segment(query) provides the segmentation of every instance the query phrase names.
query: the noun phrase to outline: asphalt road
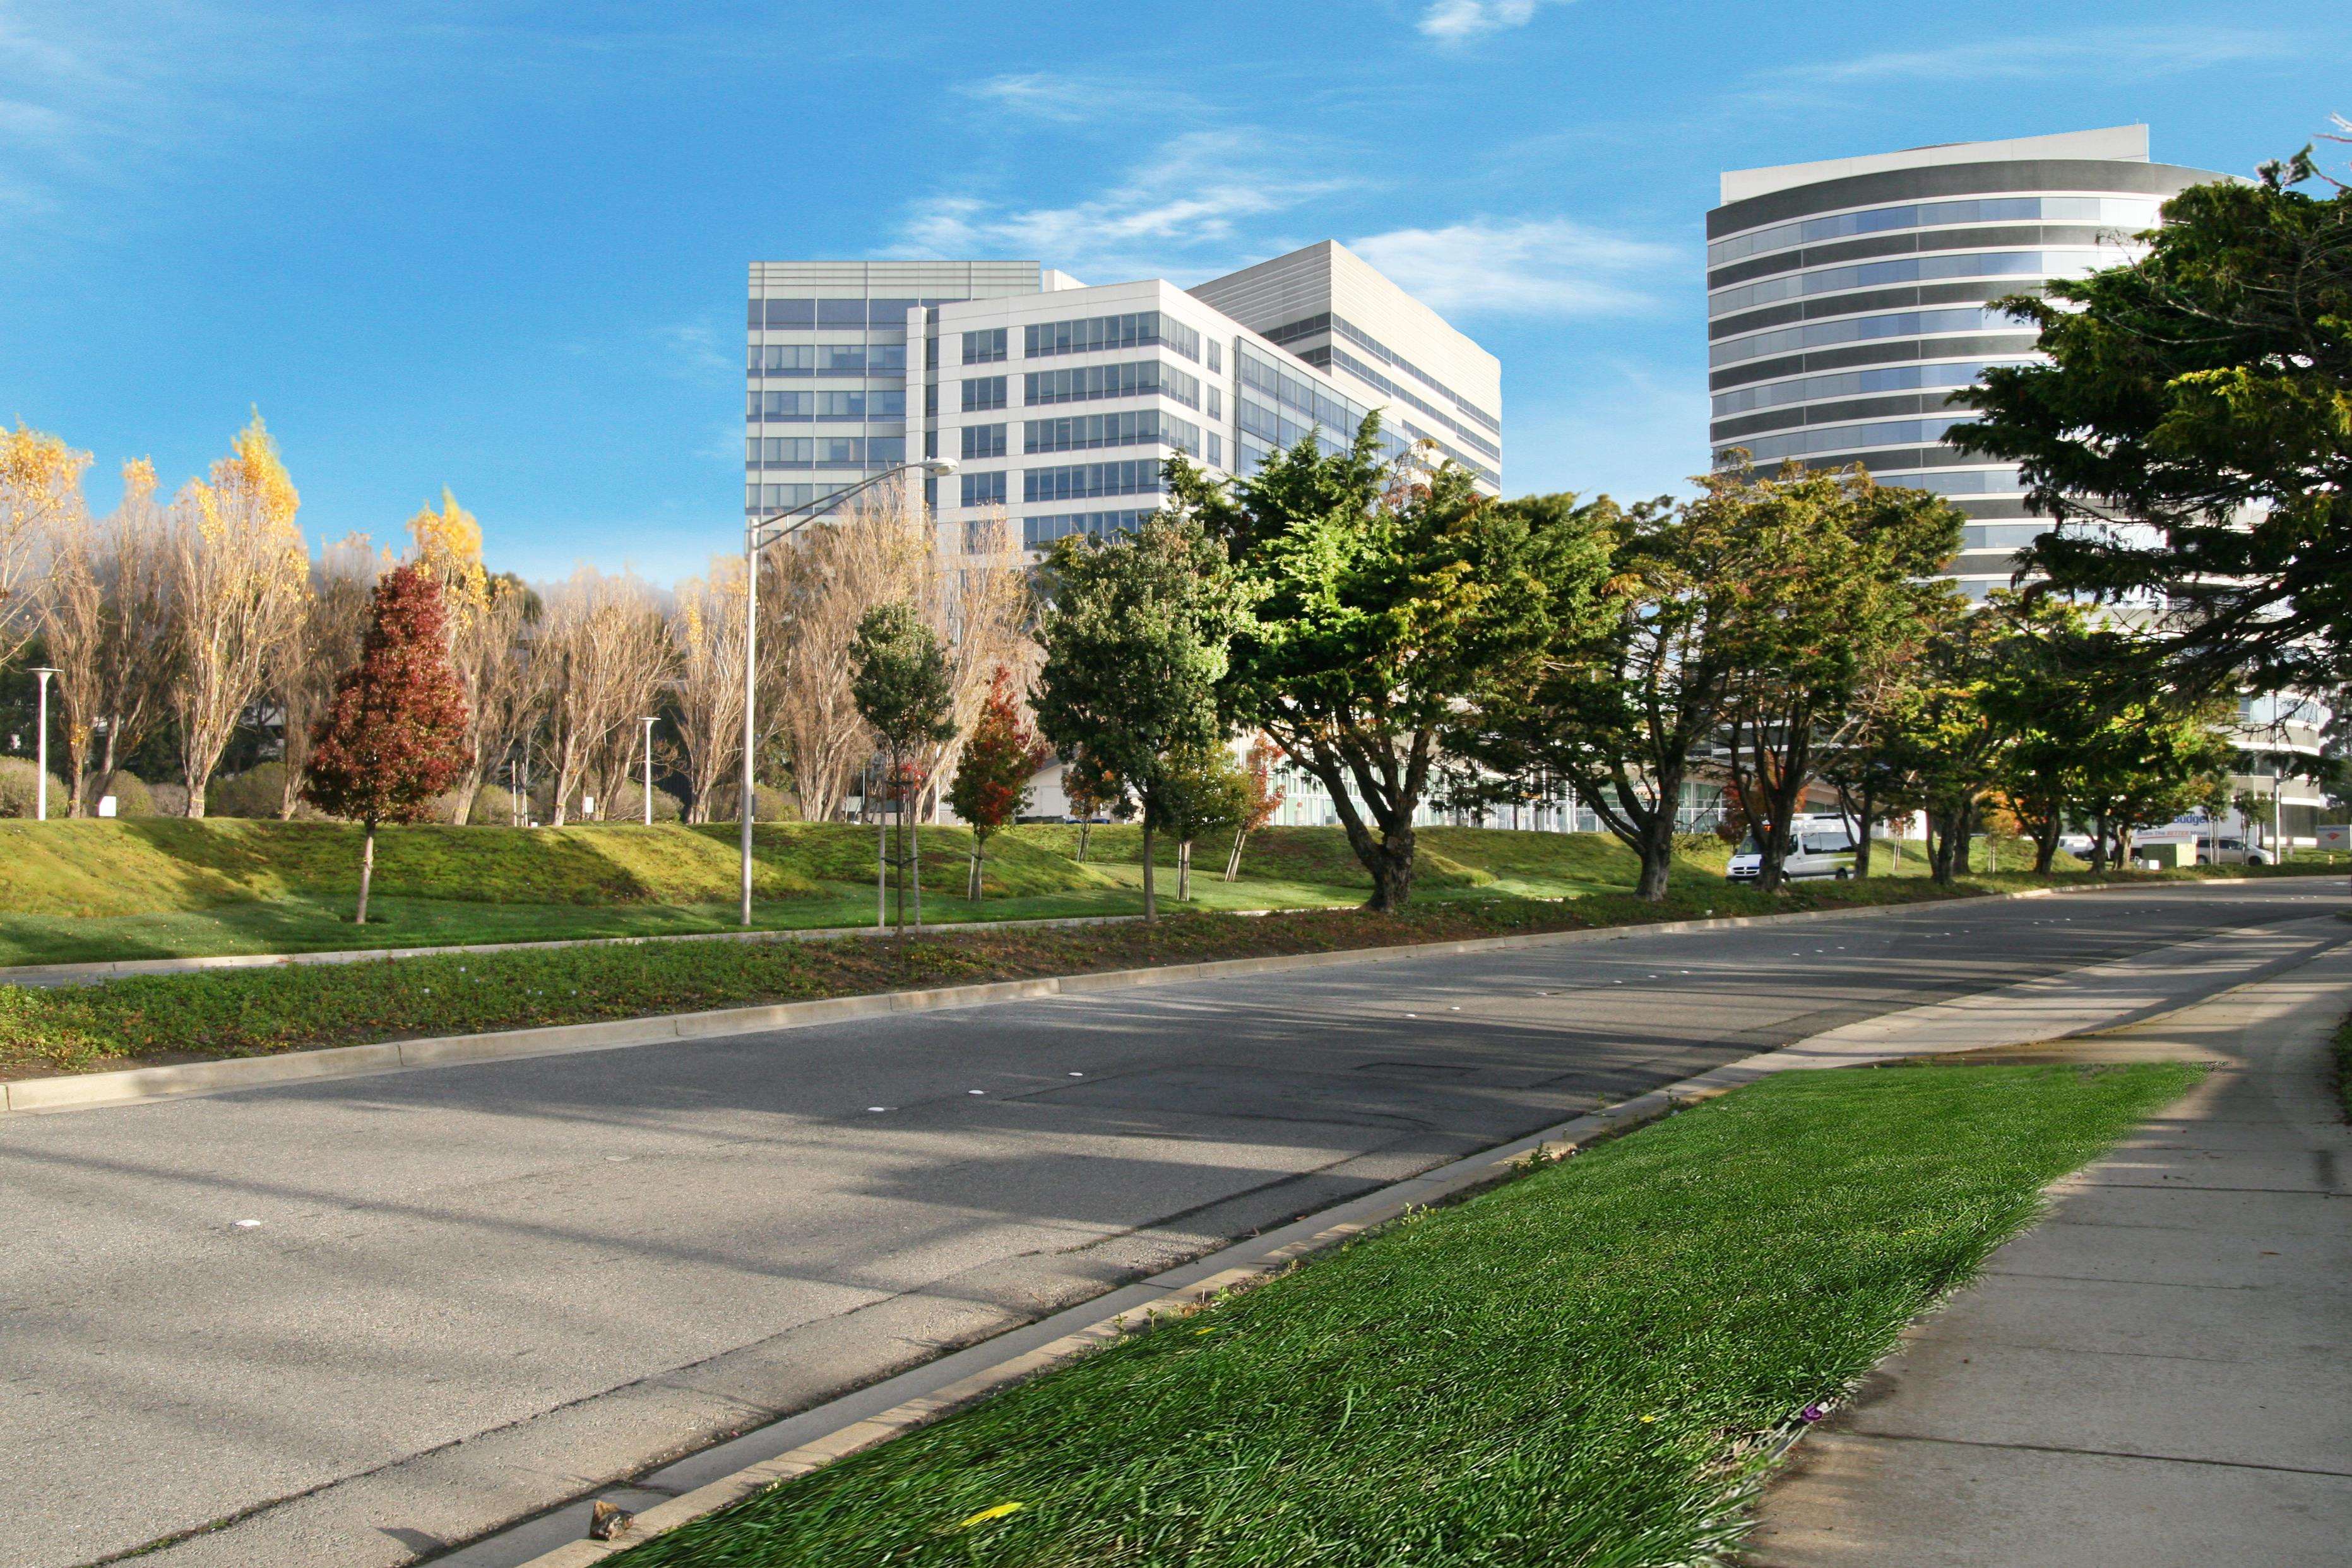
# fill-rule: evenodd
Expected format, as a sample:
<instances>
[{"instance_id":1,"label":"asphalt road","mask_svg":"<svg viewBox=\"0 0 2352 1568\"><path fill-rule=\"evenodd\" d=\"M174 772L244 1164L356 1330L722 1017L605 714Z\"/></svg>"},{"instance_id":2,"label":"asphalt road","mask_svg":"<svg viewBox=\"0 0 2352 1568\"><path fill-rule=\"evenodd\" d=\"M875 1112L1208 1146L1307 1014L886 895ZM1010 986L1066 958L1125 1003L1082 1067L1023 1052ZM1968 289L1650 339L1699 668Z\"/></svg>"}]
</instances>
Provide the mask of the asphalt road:
<instances>
[{"instance_id":1,"label":"asphalt road","mask_svg":"<svg viewBox=\"0 0 2352 1568\"><path fill-rule=\"evenodd\" d=\"M152 1559L165 1568L400 1563L1250 1232L1706 1068L1864 1018L2233 929L2322 919L2349 907L2339 879L2294 879L1933 907L1815 923L1345 966L653 1047L461 1067L0 1122L0 1564L48 1568L100 1562L184 1535Z\"/></svg>"}]
</instances>

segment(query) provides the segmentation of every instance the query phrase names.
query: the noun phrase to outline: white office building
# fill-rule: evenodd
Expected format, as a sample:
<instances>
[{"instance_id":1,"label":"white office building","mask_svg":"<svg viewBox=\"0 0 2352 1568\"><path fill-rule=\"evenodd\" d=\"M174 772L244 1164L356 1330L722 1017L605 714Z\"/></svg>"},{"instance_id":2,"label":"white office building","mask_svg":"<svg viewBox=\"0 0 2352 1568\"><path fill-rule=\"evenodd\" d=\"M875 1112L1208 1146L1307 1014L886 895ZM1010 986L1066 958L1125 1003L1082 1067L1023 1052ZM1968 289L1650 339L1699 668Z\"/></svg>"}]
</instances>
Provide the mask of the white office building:
<instances>
[{"instance_id":1,"label":"white office building","mask_svg":"<svg viewBox=\"0 0 2352 1568\"><path fill-rule=\"evenodd\" d=\"M1712 450L1720 463L1741 448L1765 472L1793 458L1813 468L1862 463L1886 482L1944 492L1972 520L1949 574L1972 598L2010 585L2015 552L2048 526L2029 515L2016 468L1966 456L1940 439L1947 428L1974 416L1946 400L1990 365L2036 362L2032 330L1990 307L1990 300L2110 266L2137 254L2130 236L2157 226L2161 201L2185 187L2226 177L2207 171L2149 162L2147 127L2130 126L1725 173L1706 226Z\"/></svg>"},{"instance_id":2,"label":"white office building","mask_svg":"<svg viewBox=\"0 0 2352 1568\"><path fill-rule=\"evenodd\" d=\"M1344 247L1328 241L1186 290L1160 279L1090 287L1034 261L761 262L751 266L747 368L746 513L760 516L823 499L886 467L929 455L956 458L960 471L929 486L946 550L965 548L965 526L1001 513L1029 551L1070 533L1118 531L1161 504L1165 458L1181 450L1218 473L1249 472L1270 451L1315 432L1327 446L1349 442L1368 410L1381 410L1387 451L1460 463L1496 493L1501 482L1499 362Z\"/></svg>"}]
</instances>

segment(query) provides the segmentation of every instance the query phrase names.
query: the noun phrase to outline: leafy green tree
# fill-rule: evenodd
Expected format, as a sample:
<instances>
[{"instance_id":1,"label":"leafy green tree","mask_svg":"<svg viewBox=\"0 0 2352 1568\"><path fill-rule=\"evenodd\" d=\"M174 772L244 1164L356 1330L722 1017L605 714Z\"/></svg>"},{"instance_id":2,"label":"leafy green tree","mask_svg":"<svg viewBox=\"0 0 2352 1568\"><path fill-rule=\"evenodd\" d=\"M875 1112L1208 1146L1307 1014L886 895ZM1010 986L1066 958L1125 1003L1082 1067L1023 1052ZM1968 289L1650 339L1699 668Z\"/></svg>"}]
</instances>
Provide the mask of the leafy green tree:
<instances>
[{"instance_id":1,"label":"leafy green tree","mask_svg":"<svg viewBox=\"0 0 2352 1568\"><path fill-rule=\"evenodd\" d=\"M1063 788L1071 810L1079 822L1076 859L1084 864L1087 855L1091 828L1097 816L1126 810L1126 789L1116 774L1080 747L1068 757L1064 765Z\"/></svg>"},{"instance_id":2,"label":"leafy green tree","mask_svg":"<svg viewBox=\"0 0 2352 1568\"><path fill-rule=\"evenodd\" d=\"M1948 434L1966 451L2021 465L2034 509L2059 522L2028 552L2028 565L2060 588L2113 599L2158 595L2169 605L2167 650L2192 679L2210 689L2242 672L2263 684L2332 689L2352 669L2352 191L2316 195L2292 188L2315 177L2308 152L2264 170L2260 184L2219 183L2193 187L2171 198L2142 258L2000 303L2037 326L2048 363L1993 368L1967 394L1981 416Z\"/></svg>"},{"instance_id":3,"label":"leafy green tree","mask_svg":"<svg viewBox=\"0 0 2352 1568\"><path fill-rule=\"evenodd\" d=\"M1192 849L1197 838L1223 828L1239 828L1253 806L1248 775L1223 744L1184 749L1170 755L1149 811L1157 818L1155 826L1177 838L1178 900L1190 900Z\"/></svg>"},{"instance_id":4,"label":"leafy green tree","mask_svg":"<svg viewBox=\"0 0 2352 1568\"><path fill-rule=\"evenodd\" d=\"M1225 546L1192 518L1162 512L1119 537L1071 535L1057 542L1041 574L1045 604L1037 631L1045 654L1034 705L1041 731L1056 747L1130 790L1142 807L1144 915L1157 919L1154 836L1163 823L1160 795L1183 755L1221 742L1228 729L1217 700L1234 636L1248 618L1248 595L1230 569Z\"/></svg>"},{"instance_id":5,"label":"leafy green tree","mask_svg":"<svg viewBox=\"0 0 2352 1568\"><path fill-rule=\"evenodd\" d=\"M355 924L366 922L378 825L414 822L428 815L436 796L456 781L467 764L467 718L463 689L449 658L446 613L438 579L423 564L413 563L383 575L373 588L370 621L356 665L338 678L331 702L315 725L304 795L322 812L361 821L364 831Z\"/></svg>"},{"instance_id":6,"label":"leafy green tree","mask_svg":"<svg viewBox=\"0 0 2352 1568\"><path fill-rule=\"evenodd\" d=\"M2005 634L1996 616L1977 613L1953 615L1925 648L1916 678L1906 682L1887 711L1878 742L1885 767L1903 779L1927 817L1930 876L1937 884L1948 886L1967 867L1968 851L1979 809L2002 776L2010 737L1992 719L1983 698L1996 669Z\"/></svg>"},{"instance_id":7,"label":"leafy green tree","mask_svg":"<svg viewBox=\"0 0 2352 1568\"><path fill-rule=\"evenodd\" d=\"M982 898L986 842L996 831L1014 820L1030 800L1030 781L1050 755L1021 712L1020 697L1009 668L1000 664L994 670L990 689L965 745L947 797L950 805L971 829L972 844L967 897L976 902Z\"/></svg>"},{"instance_id":8,"label":"leafy green tree","mask_svg":"<svg viewBox=\"0 0 2352 1568\"><path fill-rule=\"evenodd\" d=\"M1411 483L1380 461L1377 415L1357 430L1351 447L1327 454L1312 437L1268 458L1255 476L1221 482L1180 459L1170 466L1173 494L1223 542L1255 603L1255 617L1235 635L1223 695L1231 718L1264 731L1289 759L1324 784L1351 847L1372 879L1371 909L1394 911L1408 900L1414 867L1414 816L1435 781L1442 736L1460 707L1528 684L1554 639L1559 606L1591 601L1604 561L1583 530L1545 528L1547 517L1479 495L1466 472L1452 467Z\"/></svg>"},{"instance_id":9,"label":"leafy green tree","mask_svg":"<svg viewBox=\"0 0 2352 1568\"><path fill-rule=\"evenodd\" d=\"M1795 815L1815 773L1815 756L1866 718L1859 701L1881 670L1957 597L1950 585L1928 576L1958 552L1961 516L1948 502L1926 491L1877 486L1864 470L1807 472L1791 464L1772 479L1737 470L1719 476L1716 504L1744 510L1752 568L1738 612L1724 627L1736 668L1727 710L1729 768L1733 788L1747 805L1761 856L1758 887L1768 893L1781 886Z\"/></svg>"},{"instance_id":10,"label":"leafy green tree","mask_svg":"<svg viewBox=\"0 0 2352 1568\"><path fill-rule=\"evenodd\" d=\"M1995 728L2007 737L2000 784L2003 792L2034 847L2036 873L2050 872L2066 821L2084 810L2084 763L2136 680L2145 682L2152 669L2145 659L2136 674L2128 668L2127 637L2116 627L2096 626L2084 606L2053 596L1999 600L1984 613L2002 616L2008 632L1989 671L1981 700Z\"/></svg>"},{"instance_id":11,"label":"leafy green tree","mask_svg":"<svg viewBox=\"0 0 2352 1568\"><path fill-rule=\"evenodd\" d=\"M910 604L898 600L874 606L860 620L850 647L853 700L887 754L887 786L893 801L897 833L892 853L898 870L897 922L903 945L908 921L908 883L910 873L914 889L914 923L920 927L919 826L910 821L912 798L921 790L908 759L924 747L953 738L953 693L944 648Z\"/></svg>"}]
</instances>

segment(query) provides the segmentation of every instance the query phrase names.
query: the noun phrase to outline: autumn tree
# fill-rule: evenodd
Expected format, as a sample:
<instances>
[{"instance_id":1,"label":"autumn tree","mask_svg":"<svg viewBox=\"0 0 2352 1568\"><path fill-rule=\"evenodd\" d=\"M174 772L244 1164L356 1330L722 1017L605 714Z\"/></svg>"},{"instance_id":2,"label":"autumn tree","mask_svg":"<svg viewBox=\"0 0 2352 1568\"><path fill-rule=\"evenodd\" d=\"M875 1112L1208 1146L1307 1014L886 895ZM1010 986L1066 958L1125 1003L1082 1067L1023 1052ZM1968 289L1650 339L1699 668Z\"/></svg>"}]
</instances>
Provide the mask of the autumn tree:
<instances>
[{"instance_id":1,"label":"autumn tree","mask_svg":"<svg viewBox=\"0 0 2352 1568\"><path fill-rule=\"evenodd\" d=\"M310 566L300 616L292 622L288 637L272 651L270 684L281 709L283 788L278 816L290 820L301 801L314 727L332 697L335 680L354 663L370 618L373 585L386 565L365 535L354 533L323 550Z\"/></svg>"},{"instance_id":2,"label":"autumn tree","mask_svg":"<svg viewBox=\"0 0 2352 1568\"><path fill-rule=\"evenodd\" d=\"M489 574L482 560L483 533L478 519L456 501L453 492L445 486L440 506L425 505L407 523L412 559L433 574L441 586L446 610L452 663L465 694L468 718L467 766L453 785L451 821L469 822L474 802L488 775L510 748L509 737L492 731L503 710L510 708L512 693L492 689L503 679L511 682L523 652L518 646L528 592L514 578Z\"/></svg>"},{"instance_id":3,"label":"autumn tree","mask_svg":"<svg viewBox=\"0 0 2352 1568\"><path fill-rule=\"evenodd\" d=\"M895 805L899 837L893 852L899 869L898 922L902 942L906 931L908 873L914 879L914 921L919 930L919 826L909 821L921 785L912 765L921 752L948 739L952 731L953 693L945 649L913 605L902 601L877 605L862 616L850 648L853 697L858 710L888 758L887 778Z\"/></svg>"},{"instance_id":4,"label":"autumn tree","mask_svg":"<svg viewBox=\"0 0 2352 1568\"><path fill-rule=\"evenodd\" d=\"M1030 781L1051 755L1022 712L1020 694L1009 667L998 665L989 692L965 743L948 795L949 805L971 831L972 845L967 896L975 902L982 897L986 843L997 830L1014 821L1030 799Z\"/></svg>"},{"instance_id":5,"label":"autumn tree","mask_svg":"<svg viewBox=\"0 0 2352 1568\"><path fill-rule=\"evenodd\" d=\"M1253 742L1244 757L1243 773L1244 799L1236 823L1223 880L1229 883L1236 879L1247 837L1270 823L1286 797L1286 791L1273 783L1274 749L1262 741Z\"/></svg>"},{"instance_id":6,"label":"autumn tree","mask_svg":"<svg viewBox=\"0 0 2352 1568\"><path fill-rule=\"evenodd\" d=\"M417 822L466 764L466 727L463 690L449 660L446 622L440 584L422 563L412 563L387 574L377 584L358 662L338 679L330 706L315 731L305 796L327 814L359 820L364 830L355 924L366 924L378 825Z\"/></svg>"},{"instance_id":7,"label":"autumn tree","mask_svg":"<svg viewBox=\"0 0 2352 1568\"><path fill-rule=\"evenodd\" d=\"M674 701L688 793L687 821L707 823L721 784L739 764L743 725L744 564L740 557L713 557L706 577L688 579L677 585L668 624L677 679Z\"/></svg>"},{"instance_id":8,"label":"autumn tree","mask_svg":"<svg viewBox=\"0 0 2352 1568\"><path fill-rule=\"evenodd\" d=\"M193 481L174 503L172 530L174 618L178 642L170 705L179 731L182 777L190 818L203 816L206 786L240 721L266 687L278 649L292 635L302 615L310 557L295 521L299 497L258 415L234 441L232 454L214 464L209 481Z\"/></svg>"},{"instance_id":9,"label":"autumn tree","mask_svg":"<svg viewBox=\"0 0 2352 1568\"><path fill-rule=\"evenodd\" d=\"M92 542L94 584L100 595L84 726L98 731L90 778L81 793L92 805L112 792L118 773L166 711L176 676L178 645L173 600L173 556L168 520L154 500L156 485L152 464L142 458L124 464L123 496L115 511L100 523Z\"/></svg>"},{"instance_id":10,"label":"autumn tree","mask_svg":"<svg viewBox=\"0 0 2352 1568\"><path fill-rule=\"evenodd\" d=\"M565 826L573 803L610 785L616 773L625 773L637 717L646 711L666 667L667 639L659 609L647 585L632 576L609 576L584 566L548 598L535 651L549 700L545 749L553 793L552 823Z\"/></svg>"},{"instance_id":11,"label":"autumn tree","mask_svg":"<svg viewBox=\"0 0 2352 1568\"><path fill-rule=\"evenodd\" d=\"M1253 477L1217 481L1179 458L1169 469L1175 500L1224 545L1255 616L1235 632L1221 697L1230 719L1263 731L1298 766L1324 784L1350 846L1372 879L1370 909L1395 910L1409 898L1414 863L1414 816L1435 779L1442 735L1461 706L1525 684L1538 668L1563 607L1579 616L1599 584L1600 554L1537 527L1531 514L1481 496L1466 471L1449 466L1420 482L1404 483L1381 460L1378 416L1368 416L1347 447L1326 454L1312 437L1268 458Z\"/></svg>"},{"instance_id":12,"label":"autumn tree","mask_svg":"<svg viewBox=\"0 0 2352 1568\"><path fill-rule=\"evenodd\" d=\"M1044 568L1045 604L1037 633L1045 653L1035 703L1040 730L1066 755L1077 756L1132 793L1142 811L1143 917L1157 918L1154 838L1162 819L1152 805L1181 755L1222 742L1227 729L1218 703L1231 642L1247 615L1248 593L1234 580L1225 546L1189 515L1155 513L1136 529L1116 538L1074 533L1057 542Z\"/></svg>"},{"instance_id":13,"label":"autumn tree","mask_svg":"<svg viewBox=\"0 0 2352 1568\"><path fill-rule=\"evenodd\" d=\"M80 478L91 460L90 453L71 449L61 438L29 429L20 422L13 431L0 426L0 670L13 665L37 629L40 611L36 585L54 538L79 528L84 511Z\"/></svg>"},{"instance_id":14,"label":"autumn tree","mask_svg":"<svg viewBox=\"0 0 2352 1568\"><path fill-rule=\"evenodd\" d=\"M1077 820L1078 830L1076 858L1084 864L1088 852L1091 828L1097 817L1106 816L1124 801L1127 790L1115 773L1082 747L1075 749L1064 764L1063 789L1071 811Z\"/></svg>"}]
</instances>

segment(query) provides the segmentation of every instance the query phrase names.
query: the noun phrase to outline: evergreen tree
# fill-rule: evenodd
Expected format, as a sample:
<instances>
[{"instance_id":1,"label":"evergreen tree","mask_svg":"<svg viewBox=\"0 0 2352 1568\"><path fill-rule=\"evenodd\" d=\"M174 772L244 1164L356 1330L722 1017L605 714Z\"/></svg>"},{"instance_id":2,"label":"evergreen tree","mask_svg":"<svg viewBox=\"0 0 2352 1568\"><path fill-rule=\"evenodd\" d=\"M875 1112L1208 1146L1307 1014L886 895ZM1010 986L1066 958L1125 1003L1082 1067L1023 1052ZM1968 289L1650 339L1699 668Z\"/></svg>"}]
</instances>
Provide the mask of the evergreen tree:
<instances>
[{"instance_id":1,"label":"evergreen tree","mask_svg":"<svg viewBox=\"0 0 2352 1568\"><path fill-rule=\"evenodd\" d=\"M304 794L310 803L330 815L359 820L364 831L356 924L366 923L378 824L415 822L425 816L436 796L452 784L467 764L467 717L462 687L449 659L446 609L438 579L422 563L413 563L382 577L373 591L370 622L357 664L338 679L331 702L313 730L311 760Z\"/></svg>"}]
</instances>

